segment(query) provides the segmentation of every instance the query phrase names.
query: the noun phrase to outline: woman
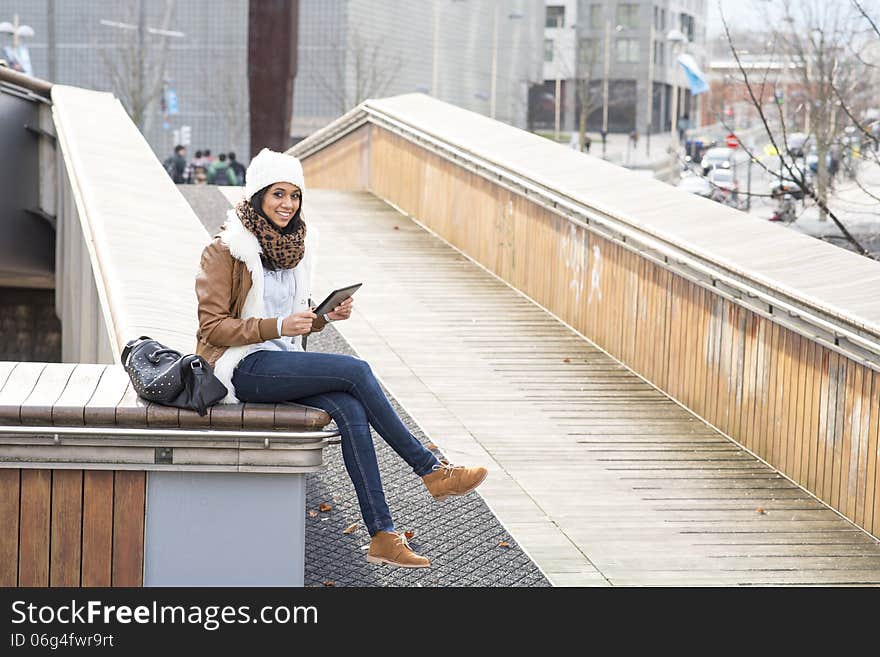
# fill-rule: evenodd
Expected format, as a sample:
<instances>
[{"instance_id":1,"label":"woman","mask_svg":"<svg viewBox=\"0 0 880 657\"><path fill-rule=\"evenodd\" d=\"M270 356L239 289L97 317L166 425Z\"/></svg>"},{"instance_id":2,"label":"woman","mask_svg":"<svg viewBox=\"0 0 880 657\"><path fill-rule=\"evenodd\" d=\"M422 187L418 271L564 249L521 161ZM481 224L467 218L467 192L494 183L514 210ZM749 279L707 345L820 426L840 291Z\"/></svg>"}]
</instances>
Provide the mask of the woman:
<instances>
[{"instance_id":1,"label":"woman","mask_svg":"<svg viewBox=\"0 0 880 657\"><path fill-rule=\"evenodd\" d=\"M435 500L471 492L486 478L486 468L444 465L410 433L393 410L366 361L343 355L305 352L301 337L323 329L327 322L349 319L352 309L351 297L319 319L309 307L316 245L315 226L307 226L302 215L304 180L301 163L294 157L263 149L247 167L244 198L229 212L226 223L201 256L201 270L196 279L199 321L197 352L212 363L215 373L230 392L223 403L293 401L327 410L341 431L344 463L355 488L364 521L371 537L367 561L411 568L430 566L428 559L413 552L402 535L396 532L383 492L370 426L413 468Z\"/></svg>"}]
</instances>

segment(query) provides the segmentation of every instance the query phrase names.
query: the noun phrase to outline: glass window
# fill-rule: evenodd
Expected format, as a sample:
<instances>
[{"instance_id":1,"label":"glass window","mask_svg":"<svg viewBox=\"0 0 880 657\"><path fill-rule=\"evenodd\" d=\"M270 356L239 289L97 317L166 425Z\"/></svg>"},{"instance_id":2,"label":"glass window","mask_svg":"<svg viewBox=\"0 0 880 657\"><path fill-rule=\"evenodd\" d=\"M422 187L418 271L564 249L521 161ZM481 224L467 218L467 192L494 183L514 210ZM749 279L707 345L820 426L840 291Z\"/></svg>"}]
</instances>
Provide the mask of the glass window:
<instances>
[{"instance_id":1,"label":"glass window","mask_svg":"<svg viewBox=\"0 0 880 657\"><path fill-rule=\"evenodd\" d=\"M665 31L666 27L666 9L661 9L660 12L660 23L659 27L660 29Z\"/></svg>"},{"instance_id":2,"label":"glass window","mask_svg":"<svg viewBox=\"0 0 880 657\"><path fill-rule=\"evenodd\" d=\"M546 7L545 22L545 27L550 28L561 27L565 27L565 7L557 5L550 5Z\"/></svg>"},{"instance_id":3,"label":"glass window","mask_svg":"<svg viewBox=\"0 0 880 657\"><path fill-rule=\"evenodd\" d=\"M639 61L639 43L638 39L630 38L619 38L617 41L617 61L623 63L634 63Z\"/></svg>"},{"instance_id":4,"label":"glass window","mask_svg":"<svg viewBox=\"0 0 880 657\"><path fill-rule=\"evenodd\" d=\"M603 6L598 4L592 4L590 10L590 27L596 29L602 27L603 17Z\"/></svg>"},{"instance_id":5,"label":"glass window","mask_svg":"<svg viewBox=\"0 0 880 657\"><path fill-rule=\"evenodd\" d=\"M544 39L544 62L552 62L554 59L554 43L553 39Z\"/></svg>"},{"instance_id":6,"label":"glass window","mask_svg":"<svg viewBox=\"0 0 880 657\"><path fill-rule=\"evenodd\" d=\"M639 27L639 5L628 3L623 3L617 6L617 24L627 29L635 29Z\"/></svg>"},{"instance_id":7,"label":"glass window","mask_svg":"<svg viewBox=\"0 0 880 657\"><path fill-rule=\"evenodd\" d=\"M580 71L582 76L589 70L596 66L598 62L599 53L598 42L596 39L586 38L580 38L578 44L578 51Z\"/></svg>"}]
</instances>

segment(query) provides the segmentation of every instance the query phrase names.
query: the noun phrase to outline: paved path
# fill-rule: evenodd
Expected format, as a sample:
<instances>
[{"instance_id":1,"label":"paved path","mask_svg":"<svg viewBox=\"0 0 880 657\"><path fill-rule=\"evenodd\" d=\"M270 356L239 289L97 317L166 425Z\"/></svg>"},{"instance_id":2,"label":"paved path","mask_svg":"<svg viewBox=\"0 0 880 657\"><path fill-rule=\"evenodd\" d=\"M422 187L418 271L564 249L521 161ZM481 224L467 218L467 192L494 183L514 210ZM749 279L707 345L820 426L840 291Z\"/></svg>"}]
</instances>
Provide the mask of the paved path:
<instances>
[{"instance_id":1,"label":"paved path","mask_svg":"<svg viewBox=\"0 0 880 657\"><path fill-rule=\"evenodd\" d=\"M370 194L311 190L308 196L307 220L321 229L317 293L361 281L352 320L336 324L337 330L372 367L429 438L455 462L486 464L492 472L479 492L507 529L556 585L666 585L880 584L880 544L717 432L703 424L536 305Z\"/></svg>"}]
</instances>

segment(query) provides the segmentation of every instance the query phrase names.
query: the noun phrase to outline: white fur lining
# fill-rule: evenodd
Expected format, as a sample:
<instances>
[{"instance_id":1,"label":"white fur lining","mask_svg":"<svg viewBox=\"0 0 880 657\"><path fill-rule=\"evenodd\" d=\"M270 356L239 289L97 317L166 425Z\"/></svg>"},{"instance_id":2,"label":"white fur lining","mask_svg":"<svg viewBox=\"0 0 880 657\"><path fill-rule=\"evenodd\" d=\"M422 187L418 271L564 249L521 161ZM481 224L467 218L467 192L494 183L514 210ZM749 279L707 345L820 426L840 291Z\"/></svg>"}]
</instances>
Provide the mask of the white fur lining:
<instances>
[{"instance_id":1,"label":"white fur lining","mask_svg":"<svg viewBox=\"0 0 880 657\"><path fill-rule=\"evenodd\" d=\"M241 318L246 319L254 317L263 318L265 313L264 300L264 272L260 256L262 251L257 239L241 222L233 208L227 212L227 220L224 224L220 233L220 241L227 247L234 258L244 263L252 278L252 286L245 299L242 309ZM294 277L296 284L294 311L298 312L307 309L312 287L312 273L316 255L318 232L315 226L309 225L306 232L306 241L303 259L294 269ZM257 344L253 344L229 347L217 361L214 367L214 373L227 389L229 394L219 403L228 404L239 403L239 399L235 396L232 378L235 368L241 360L261 346ZM294 340L295 344L301 346L301 337L297 336Z\"/></svg>"}]
</instances>

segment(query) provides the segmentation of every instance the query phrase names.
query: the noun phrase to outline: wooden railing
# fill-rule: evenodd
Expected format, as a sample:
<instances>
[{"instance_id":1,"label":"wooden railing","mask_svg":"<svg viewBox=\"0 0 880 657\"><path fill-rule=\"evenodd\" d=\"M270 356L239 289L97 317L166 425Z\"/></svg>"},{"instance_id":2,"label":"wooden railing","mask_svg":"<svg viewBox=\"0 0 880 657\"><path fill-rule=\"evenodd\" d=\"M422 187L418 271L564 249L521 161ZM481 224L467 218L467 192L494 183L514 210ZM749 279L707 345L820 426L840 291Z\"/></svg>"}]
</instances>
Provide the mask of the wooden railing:
<instances>
[{"instance_id":1,"label":"wooden railing","mask_svg":"<svg viewBox=\"0 0 880 657\"><path fill-rule=\"evenodd\" d=\"M870 281L880 281L880 265L824 243L754 219L484 118L424 97L408 96L367 102L290 150L303 159L308 187L370 191L406 213L584 335L629 368L869 532L880 537L880 461L877 448L880 423L880 304L864 299Z\"/></svg>"}]
</instances>

